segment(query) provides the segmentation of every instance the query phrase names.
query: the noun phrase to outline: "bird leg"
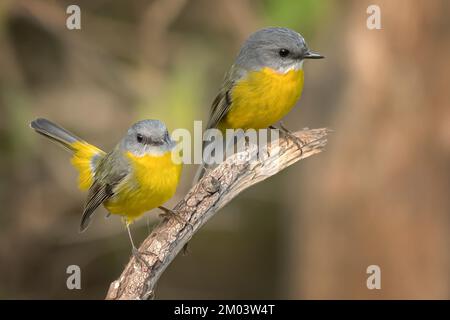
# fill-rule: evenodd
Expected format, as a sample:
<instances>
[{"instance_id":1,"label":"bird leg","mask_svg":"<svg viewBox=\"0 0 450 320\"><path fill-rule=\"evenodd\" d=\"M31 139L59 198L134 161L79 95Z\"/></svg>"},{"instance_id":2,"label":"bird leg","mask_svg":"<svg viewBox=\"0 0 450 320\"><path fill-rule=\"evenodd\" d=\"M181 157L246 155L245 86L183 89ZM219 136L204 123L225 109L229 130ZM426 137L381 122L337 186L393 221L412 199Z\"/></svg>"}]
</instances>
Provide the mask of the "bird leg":
<instances>
[{"instance_id":1,"label":"bird leg","mask_svg":"<svg viewBox=\"0 0 450 320\"><path fill-rule=\"evenodd\" d=\"M293 134L290 130L286 128L282 122L280 120L279 124L280 128L273 126L268 127L271 129L277 129L286 137L293 142L297 146L301 153L302 154L303 152L302 147L306 144L301 139Z\"/></svg>"},{"instance_id":2,"label":"bird leg","mask_svg":"<svg viewBox=\"0 0 450 320\"><path fill-rule=\"evenodd\" d=\"M137 261L140 263L142 263L146 266L149 271L151 268L147 261L142 257L142 255L137 248L134 243L131 233L130 226L130 222L126 221L126 226L128 233L129 238L132 246L132 253L136 260ZM155 255L151 253L149 254L151 255ZM144 253L148 255L149 253Z\"/></svg>"}]
</instances>

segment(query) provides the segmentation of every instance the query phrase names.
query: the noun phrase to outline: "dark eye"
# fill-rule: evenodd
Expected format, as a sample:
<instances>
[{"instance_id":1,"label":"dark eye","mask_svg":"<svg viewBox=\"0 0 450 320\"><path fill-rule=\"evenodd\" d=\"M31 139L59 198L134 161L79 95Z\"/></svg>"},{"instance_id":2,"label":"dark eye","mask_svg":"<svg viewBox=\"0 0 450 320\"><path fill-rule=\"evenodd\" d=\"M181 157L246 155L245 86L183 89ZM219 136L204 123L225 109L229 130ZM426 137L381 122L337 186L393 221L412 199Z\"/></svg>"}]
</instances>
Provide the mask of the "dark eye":
<instances>
[{"instance_id":1,"label":"dark eye","mask_svg":"<svg viewBox=\"0 0 450 320\"><path fill-rule=\"evenodd\" d=\"M137 134L137 141L138 143L142 143L144 139L143 135L141 134Z\"/></svg>"},{"instance_id":2,"label":"dark eye","mask_svg":"<svg viewBox=\"0 0 450 320\"><path fill-rule=\"evenodd\" d=\"M287 49L281 49L279 50L279 54L281 57L285 57L289 55L290 51Z\"/></svg>"}]
</instances>

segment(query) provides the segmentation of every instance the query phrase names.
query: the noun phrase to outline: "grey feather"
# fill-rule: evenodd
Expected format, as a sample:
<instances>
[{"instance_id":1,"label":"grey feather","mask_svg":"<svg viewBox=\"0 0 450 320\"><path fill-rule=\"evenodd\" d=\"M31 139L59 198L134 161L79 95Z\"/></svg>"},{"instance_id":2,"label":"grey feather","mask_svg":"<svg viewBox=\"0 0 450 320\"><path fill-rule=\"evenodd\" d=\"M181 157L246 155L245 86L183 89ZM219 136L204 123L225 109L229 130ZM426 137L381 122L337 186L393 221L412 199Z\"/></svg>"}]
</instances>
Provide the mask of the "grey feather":
<instances>
[{"instance_id":1,"label":"grey feather","mask_svg":"<svg viewBox=\"0 0 450 320\"><path fill-rule=\"evenodd\" d=\"M91 221L91 216L99 206L113 195L112 188L108 185L101 185L95 182L89 190L87 201L84 208L83 213L80 224L80 233L87 229Z\"/></svg>"},{"instance_id":2,"label":"grey feather","mask_svg":"<svg viewBox=\"0 0 450 320\"><path fill-rule=\"evenodd\" d=\"M257 31L249 36L241 48L236 60L236 66L244 69L248 71L253 70L258 70L264 67L269 67L275 70L281 70L289 68L292 65L303 59L304 55L309 51L308 47L303 37L298 33L288 28L276 27L269 27ZM286 57L280 57L279 52L280 49L287 49L291 53Z\"/></svg>"},{"instance_id":3,"label":"grey feather","mask_svg":"<svg viewBox=\"0 0 450 320\"><path fill-rule=\"evenodd\" d=\"M93 185L90 187L80 223L80 232L83 232L89 226L92 216L97 208L106 201L114 197L117 185L130 174L130 167L128 161L124 156L124 151L119 143L113 151L109 153L103 158L99 162L96 169Z\"/></svg>"},{"instance_id":4,"label":"grey feather","mask_svg":"<svg viewBox=\"0 0 450 320\"><path fill-rule=\"evenodd\" d=\"M61 145L70 151L73 151L71 144L77 141L84 141L72 133L56 124L46 119L42 118L38 118L30 123L30 127L34 129L38 133L44 136Z\"/></svg>"}]
</instances>

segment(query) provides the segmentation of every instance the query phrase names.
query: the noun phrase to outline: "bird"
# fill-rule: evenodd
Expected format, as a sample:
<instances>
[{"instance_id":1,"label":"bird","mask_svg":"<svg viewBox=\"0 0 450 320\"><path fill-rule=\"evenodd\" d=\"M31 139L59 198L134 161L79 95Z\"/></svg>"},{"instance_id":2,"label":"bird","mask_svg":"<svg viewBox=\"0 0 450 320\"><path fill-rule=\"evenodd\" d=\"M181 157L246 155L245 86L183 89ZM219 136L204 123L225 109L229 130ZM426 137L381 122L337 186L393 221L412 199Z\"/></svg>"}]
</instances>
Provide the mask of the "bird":
<instances>
[{"instance_id":1,"label":"bird","mask_svg":"<svg viewBox=\"0 0 450 320\"><path fill-rule=\"evenodd\" d=\"M250 35L240 49L234 63L226 74L221 87L211 106L209 117L205 132L211 129L218 129L223 132L227 129L241 129L245 130L252 129L275 128L274 125L287 115L301 96L304 82L303 64L305 59L323 59L322 55L312 52L307 45L302 35L292 29L281 27L269 27L257 31ZM203 163L198 170L194 182L198 181L204 174L208 166ZM297 143L295 136L281 124L279 129ZM203 143L203 152L207 144Z\"/></svg>"},{"instance_id":2,"label":"bird","mask_svg":"<svg viewBox=\"0 0 450 320\"><path fill-rule=\"evenodd\" d=\"M161 214L167 217L171 216L180 219L175 212L162 205L175 194L180 179L182 168L182 163L173 153L176 143L172 140L164 123L158 120L142 120L132 125L120 141L111 151L107 153L83 140L62 127L44 118L39 118L29 123L32 129L60 145L72 153L71 163L78 170L78 185L81 190L88 190L79 228L81 233L87 229L97 208L102 204L110 214L122 216L125 223L131 243L133 254L139 254L130 232L130 224L146 212L158 207L165 213Z\"/></svg>"}]
</instances>

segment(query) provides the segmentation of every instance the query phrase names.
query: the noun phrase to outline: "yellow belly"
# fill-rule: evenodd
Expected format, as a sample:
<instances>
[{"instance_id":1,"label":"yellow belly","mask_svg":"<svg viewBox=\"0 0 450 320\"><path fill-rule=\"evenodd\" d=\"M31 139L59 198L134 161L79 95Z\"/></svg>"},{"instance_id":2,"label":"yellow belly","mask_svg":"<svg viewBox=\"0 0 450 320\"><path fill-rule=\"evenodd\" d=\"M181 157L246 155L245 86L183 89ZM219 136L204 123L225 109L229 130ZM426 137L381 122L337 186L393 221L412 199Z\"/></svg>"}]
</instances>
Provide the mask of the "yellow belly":
<instances>
[{"instance_id":1,"label":"yellow belly","mask_svg":"<svg viewBox=\"0 0 450 320\"><path fill-rule=\"evenodd\" d=\"M170 152L160 156L154 156L146 155L141 157L137 157L129 152L125 154L129 158L134 172L118 186L115 197L104 203L105 208L111 213L125 216L129 223L147 211L162 205L174 195L179 182L182 166L181 164L175 164L172 160Z\"/></svg>"},{"instance_id":2,"label":"yellow belly","mask_svg":"<svg viewBox=\"0 0 450 320\"><path fill-rule=\"evenodd\" d=\"M301 95L304 81L304 77L303 70L291 70L284 74L278 73L269 68L264 68L260 71L249 72L245 78L235 85L231 93L232 104L228 113L219 124L219 129L234 128L251 129L249 128L257 129L266 128L282 119L293 107Z\"/></svg>"}]
</instances>

